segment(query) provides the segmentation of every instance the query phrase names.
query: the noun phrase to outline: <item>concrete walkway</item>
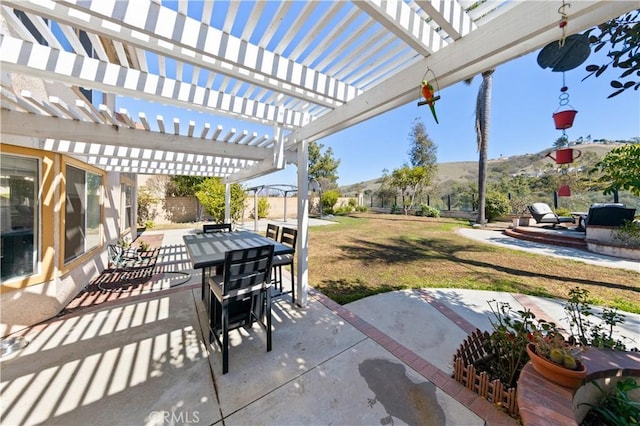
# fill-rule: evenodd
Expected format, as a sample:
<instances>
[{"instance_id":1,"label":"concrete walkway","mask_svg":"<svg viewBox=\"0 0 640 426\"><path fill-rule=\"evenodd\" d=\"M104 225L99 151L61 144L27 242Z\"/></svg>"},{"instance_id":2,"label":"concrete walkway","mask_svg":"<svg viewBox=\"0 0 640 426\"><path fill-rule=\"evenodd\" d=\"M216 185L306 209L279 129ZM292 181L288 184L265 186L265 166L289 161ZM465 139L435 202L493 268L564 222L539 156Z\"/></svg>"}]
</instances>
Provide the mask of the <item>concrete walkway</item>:
<instances>
[{"instance_id":1,"label":"concrete walkway","mask_svg":"<svg viewBox=\"0 0 640 426\"><path fill-rule=\"evenodd\" d=\"M515 308L531 308L536 315L563 324L565 313L557 300L496 292L440 289L432 290L418 289L381 294L341 306L312 290L306 308L292 306L289 294L277 298L274 303L273 350L267 353L265 333L258 327L232 332L229 374L221 375L221 356L216 344L208 345L204 308L200 298L200 273L191 269L183 251L176 251L176 256L164 260L191 274L189 282L171 288L170 279L160 277L155 291L107 303L59 318L26 331L29 346L0 360L0 423L4 425L33 424L98 424L123 425L209 424L242 425L252 424L286 425L315 424L360 425L385 424L454 425L512 424L516 422L451 379L453 354L471 330L490 328L489 300L508 302ZM640 316L627 314L623 335L638 338ZM163 245L174 247L181 243L182 231L164 231Z\"/></svg>"}]
</instances>

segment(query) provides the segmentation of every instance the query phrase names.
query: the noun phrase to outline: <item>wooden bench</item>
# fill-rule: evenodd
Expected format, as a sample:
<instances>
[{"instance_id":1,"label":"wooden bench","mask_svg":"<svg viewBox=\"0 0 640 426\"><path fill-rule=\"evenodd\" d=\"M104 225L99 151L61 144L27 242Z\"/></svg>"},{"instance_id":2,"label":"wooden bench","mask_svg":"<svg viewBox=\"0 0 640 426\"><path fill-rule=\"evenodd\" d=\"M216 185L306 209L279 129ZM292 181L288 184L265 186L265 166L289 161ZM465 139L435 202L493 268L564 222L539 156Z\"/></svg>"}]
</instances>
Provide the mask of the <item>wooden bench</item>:
<instances>
[{"instance_id":1,"label":"wooden bench","mask_svg":"<svg viewBox=\"0 0 640 426\"><path fill-rule=\"evenodd\" d=\"M534 370L532 364L528 363L523 369L519 377L517 388L517 398L522 424L542 426L547 425L579 425L574 409L574 396L585 387L576 390L560 386L545 379ZM588 371L585 381L586 386L593 386L588 383L594 380L615 377L640 377L640 353L617 351L605 349L590 348L581 353L581 359Z\"/></svg>"}]
</instances>

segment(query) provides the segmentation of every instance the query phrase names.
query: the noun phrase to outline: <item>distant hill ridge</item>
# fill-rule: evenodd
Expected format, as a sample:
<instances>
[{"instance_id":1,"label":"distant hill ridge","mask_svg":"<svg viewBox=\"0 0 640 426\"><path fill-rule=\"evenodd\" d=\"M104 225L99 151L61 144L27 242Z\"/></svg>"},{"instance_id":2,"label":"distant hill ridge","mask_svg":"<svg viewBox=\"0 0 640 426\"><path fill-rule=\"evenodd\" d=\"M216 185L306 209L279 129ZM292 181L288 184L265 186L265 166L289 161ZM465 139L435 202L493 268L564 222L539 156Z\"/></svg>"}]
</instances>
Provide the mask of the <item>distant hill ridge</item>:
<instances>
[{"instance_id":1,"label":"distant hill ridge","mask_svg":"<svg viewBox=\"0 0 640 426\"><path fill-rule=\"evenodd\" d=\"M517 155L488 160L488 175L496 174L509 175L523 174L532 176L555 167L555 163L547 154L552 153L556 148L550 148L537 153ZM447 162L438 164L437 180L441 186L448 186L447 183L462 181L477 180L478 161L463 161L461 162ZM610 142L605 144L599 143L574 143L569 147L580 150L581 156L574 163L575 167L591 166L606 155L609 151L623 143ZM358 192L369 190L376 192L380 185L379 178L353 184L340 186L339 191L345 196L351 196Z\"/></svg>"}]
</instances>

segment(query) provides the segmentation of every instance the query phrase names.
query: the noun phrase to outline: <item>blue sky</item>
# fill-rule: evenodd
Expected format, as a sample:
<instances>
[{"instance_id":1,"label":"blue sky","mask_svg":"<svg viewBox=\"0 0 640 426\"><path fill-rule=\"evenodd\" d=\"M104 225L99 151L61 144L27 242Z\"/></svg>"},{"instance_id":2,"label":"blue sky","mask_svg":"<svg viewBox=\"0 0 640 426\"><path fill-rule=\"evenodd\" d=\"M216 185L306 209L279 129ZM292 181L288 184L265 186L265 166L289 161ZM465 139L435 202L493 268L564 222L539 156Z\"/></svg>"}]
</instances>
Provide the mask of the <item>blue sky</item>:
<instances>
[{"instance_id":1,"label":"blue sky","mask_svg":"<svg viewBox=\"0 0 640 426\"><path fill-rule=\"evenodd\" d=\"M469 86L459 83L442 90L436 108L440 124L435 123L427 106L417 107L420 82L416 81L416 101L396 109L318 141L326 148L331 146L335 158L340 159L338 185L347 185L380 177L383 169L394 170L408 161L409 133L416 117L424 122L428 134L438 147L438 162L477 161L476 139L473 125L476 96L481 79L478 75ZM550 147L563 133L555 128L551 115L558 109L563 77L561 73L544 70L537 65L537 51L497 67L493 79L489 149L489 158L539 152ZM611 99L606 98L612 91L609 81L619 75L618 69L610 70L599 77L590 77L584 81L586 64L599 63L592 55L585 64L564 74L570 97L569 104L578 111L573 127L566 131L570 140L589 136L593 139L628 139L640 136L640 92L630 90ZM272 128L201 113L182 111L169 107L118 98L117 108L126 108L134 118L142 111L155 123L155 115L163 115L166 125L171 125L174 117L179 118L183 132L190 119L196 122L196 134L206 121L213 127L222 125L226 131L235 127L239 133L244 130L273 135ZM289 165L285 170L246 182L247 186L266 184L296 184L297 167Z\"/></svg>"}]
</instances>

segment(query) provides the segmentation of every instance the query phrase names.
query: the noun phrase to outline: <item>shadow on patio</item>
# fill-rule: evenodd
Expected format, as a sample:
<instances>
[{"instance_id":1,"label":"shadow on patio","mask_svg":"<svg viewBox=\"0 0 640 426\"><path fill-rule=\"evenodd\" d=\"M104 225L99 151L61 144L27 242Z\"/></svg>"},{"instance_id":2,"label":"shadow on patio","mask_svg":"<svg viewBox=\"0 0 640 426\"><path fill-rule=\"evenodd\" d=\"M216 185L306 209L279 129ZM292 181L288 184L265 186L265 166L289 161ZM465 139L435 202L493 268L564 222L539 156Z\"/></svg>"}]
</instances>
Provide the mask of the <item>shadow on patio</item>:
<instances>
[{"instance_id":1,"label":"shadow on patio","mask_svg":"<svg viewBox=\"0 0 640 426\"><path fill-rule=\"evenodd\" d=\"M250 329L234 330L230 336L230 372L222 376L222 358L218 346L207 343L207 318L200 296L200 273L191 269L184 245L179 243L185 231L166 232L152 279L145 283L123 286L123 292L85 291L76 299L83 301L67 313L25 331L29 346L0 360L2 375L0 406L0 424L223 424L376 424L397 418L409 423L416 419L433 419L435 423L464 424L482 424L489 418L498 416L504 424L513 421L483 401L476 401L451 379L444 362L454 350L433 345L443 365L431 364L434 353L413 353L414 344L401 344L394 340L397 333L385 334L344 307L339 306L318 292L312 291L306 308L293 307L288 295L278 296L273 303L273 351L265 352L266 333L257 325ZM412 399L392 398L378 385L383 382L398 392L405 390ZM189 273L189 282L172 285L173 271ZM392 297L390 303L404 303L413 299ZM429 333L414 336L417 341L433 338ZM441 327L456 327L443 317Z\"/></svg>"}]
</instances>

